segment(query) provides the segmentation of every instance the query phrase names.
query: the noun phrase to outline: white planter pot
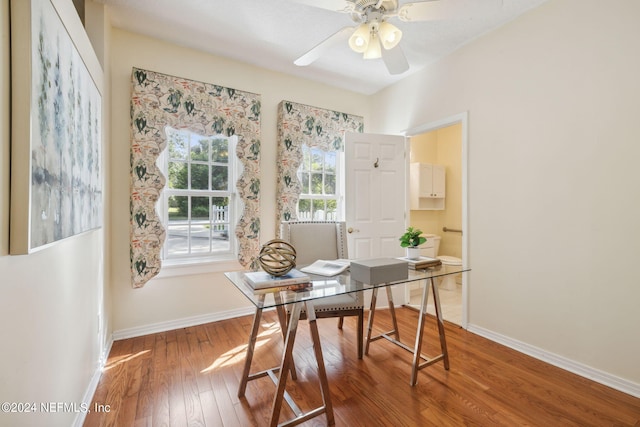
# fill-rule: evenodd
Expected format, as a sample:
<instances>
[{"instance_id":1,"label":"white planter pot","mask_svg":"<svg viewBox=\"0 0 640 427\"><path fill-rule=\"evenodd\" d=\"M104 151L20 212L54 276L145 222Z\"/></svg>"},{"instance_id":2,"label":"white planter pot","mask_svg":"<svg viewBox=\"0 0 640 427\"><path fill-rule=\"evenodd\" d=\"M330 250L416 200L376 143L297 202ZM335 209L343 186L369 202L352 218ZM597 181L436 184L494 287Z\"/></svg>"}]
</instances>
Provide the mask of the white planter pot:
<instances>
[{"instance_id":1,"label":"white planter pot","mask_svg":"<svg viewBox=\"0 0 640 427\"><path fill-rule=\"evenodd\" d=\"M418 260L420 257L420 249L417 247L407 247L406 250L406 258L407 258L411 260Z\"/></svg>"}]
</instances>

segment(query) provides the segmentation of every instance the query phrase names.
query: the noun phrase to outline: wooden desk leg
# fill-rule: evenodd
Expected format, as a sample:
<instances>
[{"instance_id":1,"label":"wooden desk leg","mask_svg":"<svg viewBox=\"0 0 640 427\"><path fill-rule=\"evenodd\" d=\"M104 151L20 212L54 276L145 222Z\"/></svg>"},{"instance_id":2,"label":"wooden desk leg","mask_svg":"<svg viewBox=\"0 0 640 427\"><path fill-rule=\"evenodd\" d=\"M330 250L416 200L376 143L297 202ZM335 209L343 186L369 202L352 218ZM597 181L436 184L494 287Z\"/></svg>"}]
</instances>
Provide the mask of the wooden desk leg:
<instances>
[{"instance_id":1,"label":"wooden desk leg","mask_svg":"<svg viewBox=\"0 0 640 427\"><path fill-rule=\"evenodd\" d=\"M424 324L426 319L429 285L429 281L433 279L429 279L424 282L421 300L416 336L410 381L410 385L413 386L417 383L417 378L421 357L420 358L424 328Z\"/></svg>"},{"instance_id":2,"label":"wooden desk leg","mask_svg":"<svg viewBox=\"0 0 640 427\"><path fill-rule=\"evenodd\" d=\"M318 367L318 375L320 382L322 397L323 395L324 408L327 420L327 425L331 426L335 424L333 411L325 365L323 357L319 334L316 319L313 301L307 301L306 305L307 309L307 315L316 359Z\"/></svg>"},{"instance_id":3,"label":"wooden desk leg","mask_svg":"<svg viewBox=\"0 0 640 427\"><path fill-rule=\"evenodd\" d=\"M377 294L378 288L373 288L372 293L370 307L368 322L367 329L367 333L364 354L368 355L369 346L371 339L372 329L375 312L377 299Z\"/></svg>"},{"instance_id":4,"label":"wooden desk leg","mask_svg":"<svg viewBox=\"0 0 640 427\"><path fill-rule=\"evenodd\" d=\"M445 369L449 371L449 362L446 342L444 325L440 303L438 288L433 278L425 280L420 308L418 327L416 334L416 339L413 354L412 372L411 374L410 385L414 386L417 382L418 371L423 368L443 359ZM436 314L436 319L438 327L441 349L442 353L421 365L421 351L424 328L427 312L427 306L429 286L431 286L434 299Z\"/></svg>"},{"instance_id":5,"label":"wooden desk leg","mask_svg":"<svg viewBox=\"0 0 640 427\"><path fill-rule=\"evenodd\" d=\"M396 340L400 341L399 330L397 322L393 297L391 286L386 286L386 292L389 305L390 313L392 317L393 331L390 331L395 334Z\"/></svg>"},{"instance_id":6,"label":"wooden desk leg","mask_svg":"<svg viewBox=\"0 0 640 427\"><path fill-rule=\"evenodd\" d=\"M363 336L363 329L364 315L363 311L365 310L360 310L358 316L357 333L357 337L359 337L358 342L357 349L358 355L358 359L362 359L363 358L364 350L363 351L364 343L362 338Z\"/></svg>"},{"instance_id":7,"label":"wooden desk leg","mask_svg":"<svg viewBox=\"0 0 640 427\"><path fill-rule=\"evenodd\" d=\"M437 323L438 326L439 336L444 366L446 370L449 370L449 361L447 348L445 334L444 322L440 303L439 292L438 288L433 278L430 278L431 285L434 297L435 306Z\"/></svg>"},{"instance_id":8,"label":"wooden desk leg","mask_svg":"<svg viewBox=\"0 0 640 427\"><path fill-rule=\"evenodd\" d=\"M256 342L262 314L262 308L256 308L254 315L253 324L246 351L245 362L238 393L238 397L242 398L245 394L247 383L249 379L251 366ZM260 307L264 301L265 297L264 295L260 295L258 302Z\"/></svg>"},{"instance_id":9,"label":"wooden desk leg","mask_svg":"<svg viewBox=\"0 0 640 427\"><path fill-rule=\"evenodd\" d=\"M391 315L392 319L393 329L376 336L372 337L372 332L377 301L377 294L379 287L374 287L372 290L372 294L367 329L367 334L365 344L364 354L368 355L369 346L370 342L383 338L387 339L399 345L403 346L399 341L399 330L396 317L392 291L389 286L385 286ZM395 340L390 337L391 333L395 335Z\"/></svg>"},{"instance_id":10,"label":"wooden desk leg","mask_svg":"<svg viewBox=\"0 0 640 427\"><path fill-rule=\"evenodd\" d=\"M286 374L290 369L291 363L293 360L293 356L292 352L294 344L302 306L302 302L292 304L291 314L289 319L283 355L280 367L276 393L274 397L272 408L272 414L270 422L270 426L274 427L278 426L279 417L284 398L286 384L288 375Z\"/></svg>"},{"instance_id":11,"label":"wooden desk leg","mask_svg":"<svg viewBox=\"0 0 640 427\"><path fill-rule=\"evenodd\" d=\"M288 325L286 313L284 306L282 304L282 298L279 293L275 293L274 297L277 304L276 309L284 341L286 338L286 332L288 328ZM295 364L293 360L291 362L291 377L293 380L297 380L297 376Z\"/></svg>"}]
</instances>

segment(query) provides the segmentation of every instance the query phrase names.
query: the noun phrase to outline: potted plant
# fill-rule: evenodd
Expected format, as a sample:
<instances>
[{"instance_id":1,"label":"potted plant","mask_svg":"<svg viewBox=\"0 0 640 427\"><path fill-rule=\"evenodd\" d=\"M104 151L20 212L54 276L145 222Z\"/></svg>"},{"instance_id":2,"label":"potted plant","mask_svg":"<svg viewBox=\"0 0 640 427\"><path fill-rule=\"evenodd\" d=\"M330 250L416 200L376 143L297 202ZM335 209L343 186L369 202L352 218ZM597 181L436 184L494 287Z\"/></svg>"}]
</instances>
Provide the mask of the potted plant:
<instances>
[{"instance_id":1,"label":"potted plant","mask_svg":"<svg viewBox=\"0 0 640 427\"><path fill-rule=\"evenodd\" d=\"M428 240L422 236L422 231L416 228L408 227L405 233L400 237L401 247L407 248L407 252L406 257L412 260L416 260L420 258L420 252L418 246L426 242Z\"/></svg>"}]
</instances>

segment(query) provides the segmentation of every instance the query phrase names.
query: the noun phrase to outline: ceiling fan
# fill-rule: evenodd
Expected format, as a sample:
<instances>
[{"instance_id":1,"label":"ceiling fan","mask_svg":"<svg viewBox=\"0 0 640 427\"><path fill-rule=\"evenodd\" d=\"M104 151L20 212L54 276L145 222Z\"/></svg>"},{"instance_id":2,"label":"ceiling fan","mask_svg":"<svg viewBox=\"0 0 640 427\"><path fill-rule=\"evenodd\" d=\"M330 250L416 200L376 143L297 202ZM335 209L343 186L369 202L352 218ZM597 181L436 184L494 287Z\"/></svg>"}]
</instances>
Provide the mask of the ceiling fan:
<instances>
[{"instance_id":1,"label":"ceiling fan","mask_svg":"<svg viewBox=\"0 0 640 427\"><path fill-rule=\"evenodd\" d=\"M362 53L364 59L371 59L382 58L390 74L401 74L409 69L409 65L403 51L398 44L402 37L402 32L387 20L395 18L405 22L428 21L449 18L455 10L450 9L447 1L431 0L407 3L400 5L398 0L292 0L295 2L338 12L350 14L352 19L358 25L351 27L344 27L317 45L294 61L295 65L302 66L309 65L320 57L334 44L347 38L350 47L354 52Z\"/></svg>"}]
</instances>

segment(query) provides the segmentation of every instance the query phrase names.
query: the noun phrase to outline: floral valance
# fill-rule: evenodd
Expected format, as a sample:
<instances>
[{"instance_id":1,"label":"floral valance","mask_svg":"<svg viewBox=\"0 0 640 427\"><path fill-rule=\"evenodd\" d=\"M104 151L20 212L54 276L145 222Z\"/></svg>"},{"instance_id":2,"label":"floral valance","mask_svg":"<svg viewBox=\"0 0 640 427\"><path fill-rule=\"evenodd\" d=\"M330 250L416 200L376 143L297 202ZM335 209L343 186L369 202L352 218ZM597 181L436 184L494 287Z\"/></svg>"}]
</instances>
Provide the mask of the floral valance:
<instances>
[{"instance_id":1,"label":"floral valance","mask_svg":"<svg viewBox=\"0 0 640 427\"><path fill-rule=\"evenodd\" d=\"M302 161L302 146L316 147L326 150L344 151L344 133L348 131L353 132L363 132L364 122L362 117L287 101L283 101L279 104L278 113L277 187L277 223L297 219L296 209L301 189L301 184L297 176L297 171ZM280 230L278 225L275 230Z\"/></svg>"},{"instance_id":2,"label":"floral valance","mask_svg":"<svg viewBox=\"0 0 640 427\"><path fill-rule=\"evenodd\" d=\"M215 85L134 68L132 73L131 130L131 171L130 226L131 243L130 248L132 287L140 287L160 272L161 264L161 251L166 232L156 212L156 204L165 185L165 178L156 165L157 158L167 145L165 127L169 126L204 134L223 134L238 137L236 153L243 166L243 172L236 184L238 194L244 204L242 212L235 230L239 246L239 262L246 267L253 267L259 250L260 148L260 130L261 104L260 95Z\"/></svg>"}]
</instances>

